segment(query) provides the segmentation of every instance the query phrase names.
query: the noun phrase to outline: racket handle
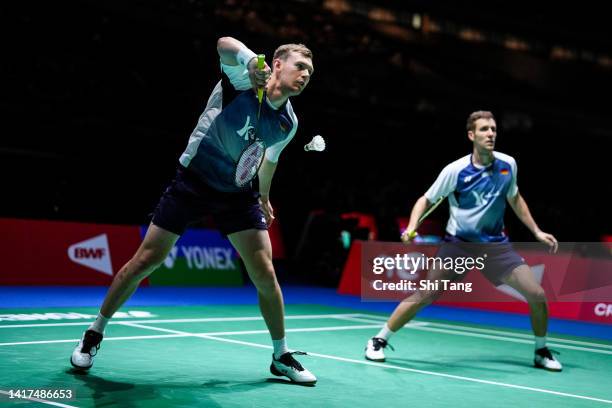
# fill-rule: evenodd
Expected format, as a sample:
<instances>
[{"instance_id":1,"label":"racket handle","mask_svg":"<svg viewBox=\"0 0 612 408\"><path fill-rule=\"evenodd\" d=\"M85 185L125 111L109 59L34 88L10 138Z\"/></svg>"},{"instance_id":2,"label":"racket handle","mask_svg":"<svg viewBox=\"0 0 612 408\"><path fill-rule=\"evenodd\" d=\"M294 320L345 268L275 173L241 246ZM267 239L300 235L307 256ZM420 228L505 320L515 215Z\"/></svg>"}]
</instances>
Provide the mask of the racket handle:
<instances>
[{"instance_id":1,"label":"racket handle","mask_svg":"<svg viewBox=\"0 0 612 408\"><path fill-rule=\"evenodd\" d=\"M418 235L419 234L415 231L417 230L408 231L407 229L402 233L401 237L401 241L406 244L409 243L415 239Z\"/></svg>"},{"instance_id":2,"label":"racket handle","mask_svg":"<svg viewBox=\"0 0 612 408\"><path fill-rule=\"evenodd\" d=\"M265 66L265 56L264 54L261 54L257 55L257 67L259 70L263 70ZM261 104L263 99L263 95L264 89L262 88L258 88L257 93L259 103Z\"/></svg>"}]
</instances>

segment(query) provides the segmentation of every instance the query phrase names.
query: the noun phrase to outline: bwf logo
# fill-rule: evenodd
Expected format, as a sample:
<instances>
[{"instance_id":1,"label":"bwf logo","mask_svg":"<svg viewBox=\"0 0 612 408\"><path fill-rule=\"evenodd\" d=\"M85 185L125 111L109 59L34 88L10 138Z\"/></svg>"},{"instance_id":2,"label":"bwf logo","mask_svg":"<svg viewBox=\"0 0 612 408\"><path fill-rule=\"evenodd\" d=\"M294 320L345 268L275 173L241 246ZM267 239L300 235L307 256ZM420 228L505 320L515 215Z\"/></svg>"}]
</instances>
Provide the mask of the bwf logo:
<instances>
[{"instance_id":1,"label":"bwf logo","mask_svg":"<svg viewBox=\"0 0 612 408\"><path fill-rule=\"evenodd\" d=\"M68 249L68 256L71 261L95 270L110 276L114 275L113 274L107 235L105 233L72 245Z\"/></svg>"},{"instance_id":2,"label":"bwf logo","mask_svg":"<svg viewBox=\"0 0 612 408\"><path fill-rule=\"evenodd\" d=\"M99 259L103 257L106 253L106 248L86 248L76 247L74 251L75 258L79 259L88 258Z\"/></svg>"}]
</instances>

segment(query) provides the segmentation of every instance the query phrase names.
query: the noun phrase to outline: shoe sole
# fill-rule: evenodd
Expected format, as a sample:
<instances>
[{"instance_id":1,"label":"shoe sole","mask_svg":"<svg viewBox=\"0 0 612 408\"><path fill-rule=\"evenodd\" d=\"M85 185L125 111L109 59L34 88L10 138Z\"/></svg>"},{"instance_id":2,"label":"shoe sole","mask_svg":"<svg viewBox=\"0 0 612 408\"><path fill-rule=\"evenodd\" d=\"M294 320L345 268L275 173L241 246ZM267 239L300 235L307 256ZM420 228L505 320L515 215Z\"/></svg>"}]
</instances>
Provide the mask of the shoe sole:
<instances>
[{"instance_id":1,"label":"shoe sole","mask_svg":"<svg viewBox=\"0 0 612 408\"><path fill-rule=\"evenodd\" d=\"M281 377L285 377L289 378L290 381L297 384L310 385L314 385L317 381L318 380L310 381L303 381L305 382L296 381L289 377L288 375L284 374L277 369L276 368L273 363L272 365L271 363L270 370L270 371L273 375Z\"/></svg>"},{"instance_id":2,"label":"shoe sole","mask_svg":"<svg viewBox=\"0 0 612 408\"><path fill-rule=\"evenodd\" d=\"M79 366L73 363L72 358L70 358L70 362L73 367L78 370L84 371L88 371L93 365L93 364L87 367L85 367Z\"/></svg>"},{"instance_id":3,"label":"shoe sole","mask_svg":"<svg viewBox=\"0 0 612 408\"><path fill-rule=\"evenodd\" d=\"M365 359L370 361L377 362L385 362L386 360L386 358L380 359L373 359L366 356L365 355Z\"/></svg>"},{"instance_id":4,"label":"shoe sole","mask_svg":"<svg viewBox=\"0 0 612 408\"><path fill-rule=\"evenodd\" d=\"M534 363L534 367L540 369L541 369L552 372L560 372L564 369L556 369L548 368L544 366L540 365Z\"/></svg>"}]
</instances>

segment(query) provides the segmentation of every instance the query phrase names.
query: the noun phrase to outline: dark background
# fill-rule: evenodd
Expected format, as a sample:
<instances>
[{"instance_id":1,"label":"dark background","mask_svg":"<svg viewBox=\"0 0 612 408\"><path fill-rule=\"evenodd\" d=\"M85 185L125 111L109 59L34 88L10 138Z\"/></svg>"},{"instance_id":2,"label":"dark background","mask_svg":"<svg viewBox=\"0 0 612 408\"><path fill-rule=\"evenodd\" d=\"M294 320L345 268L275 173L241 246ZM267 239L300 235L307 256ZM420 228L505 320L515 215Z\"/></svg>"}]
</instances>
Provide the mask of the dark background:
<instances>
[{"instance_id":1,"label":"dark background","mask_svg":"<svg viewBox=\"0 0 612 408\"><path fill-rule=\"evenodd\" d=\"M276 207L290 257L294 255L309 211L320 208L333 219L340 212L360 211L376 215L382 240L398 240L394 217L408 214L415 200L422 195L446 164L472 151L464 127L468 113L481 109L494 111L499 127L497 149L517 158L519 187L539 225L562 241L598 241L603 233L612 233L609 220L612 68L612 30L604 9L583 2L561 9L523 2L385 1L290 0L278 2L228 0L202 1L64 1L58 2L24 1L1 4L2 55L1 60L0 216L112 223L143 224L175 170L176 163L219 75L216 38L232 35L270 59L277 45L288 42L305 42L314 52L315 75L305 93L291 100L301 123L296 138L283 153L272 190L272 202ZM506 223L512 239L523 242L534 239L509 210ZM329 149L323 153L305 153L302 146L318 133L325 137ZM432 217L445 221L447 209L441 208ZM412 26L415 14L427 25Z\"/></svg>"}]
</instances>

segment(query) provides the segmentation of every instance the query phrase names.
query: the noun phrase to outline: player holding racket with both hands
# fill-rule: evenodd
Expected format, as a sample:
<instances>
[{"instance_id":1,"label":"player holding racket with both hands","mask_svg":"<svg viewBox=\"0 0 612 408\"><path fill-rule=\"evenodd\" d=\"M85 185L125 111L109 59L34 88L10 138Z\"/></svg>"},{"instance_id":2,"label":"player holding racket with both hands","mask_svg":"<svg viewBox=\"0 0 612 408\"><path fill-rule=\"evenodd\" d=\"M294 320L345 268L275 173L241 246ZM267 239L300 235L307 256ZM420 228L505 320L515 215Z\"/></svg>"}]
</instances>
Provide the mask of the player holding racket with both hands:
<instances>
[{"instance_id":1,"label":"player holding racket with both hands","mask_svg":"<svg viewBox=\"0 0 612 408\"><path fill-rule=\"evenodd\" d=\"M93 358L99 347L105 327L111 317L136 289L141 281L155 270L164 260L186 227L211 214L219 230L227 236L240 255L257 290L261 312L271 335L274 350L270 370L274 375L285 376L297 383L314 384L317 378L297 361L286 346L284 322L284 303L272 262L272 249L267 229L274 219L273 209L269 199L270 188L280 154L296 133L298 122L289 98L300 94L308 84L313 73L312 52L302 44L284 44L273 53L272 68L241 42L231 37L222 37L217 43L221 69L221 79L214 88L181 157L175 178L159 200L143 242L132 258L122 267L113 280L96 320L86 332L71 356L72 365L85 371L93 365ZM265 95L258 91L265 87Z\"/></svg>"},{"instance_id":2,"label":"player holding racket with both hands","mask_svg":"<svg viewBox=\"0 0 612 408\"><path fill-rule=\"evenodd\" d=\"M477 111L469 115L467 122L467 134L473 145L472 154L463 157L446 166L424 196L418 199L412 210L408 226L402 236L402 241L409 242L416 237L416 231L423 220L446 196L449 200L450 217L446 227L445 242L437 253L436 258L478 257L486 253L485 268L481 271L487 279L496 286L505 283L519 292L528 301L535 340L534 366L552 371L562 371L562 365L545 345L548 321L548 310L544 291L523 258L515 252L504 233L503 219L507 201L519 218L538 240L549 246L551 252L557 252L558 244L554 236L539 229L517 187L517 165L512 157L494 150L497 133L496 122L492 113L487 111ZM365 351L366 360L385 361L384 351L390 337L412 319L421 308L431 303L442 294L441 290L417 290L398 305L380 332L368 341ZM463 275L451 270L433 268L428 271L427 279L431 281L446 279L453 281L460 279Z\"/></svg>"}]
</instances>

